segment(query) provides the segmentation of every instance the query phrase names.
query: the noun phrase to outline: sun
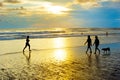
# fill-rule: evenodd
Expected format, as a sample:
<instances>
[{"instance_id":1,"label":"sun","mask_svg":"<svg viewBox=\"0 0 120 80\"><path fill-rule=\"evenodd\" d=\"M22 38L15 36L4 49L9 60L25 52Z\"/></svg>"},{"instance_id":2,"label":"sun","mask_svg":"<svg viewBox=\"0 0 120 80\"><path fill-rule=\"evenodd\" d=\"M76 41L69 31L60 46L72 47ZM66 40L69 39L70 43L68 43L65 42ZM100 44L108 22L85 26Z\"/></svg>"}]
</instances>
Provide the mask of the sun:
<instances>
[{"instance_id":1,"label":"sun","mask_svg":"<svg viewBox=\"0 0 120 80\"><path fill-rule=\"evenodd\" d=\"M49 13L56 14L63 14L70 9L67 8L62 6L47 5L46 7L46 11Z\"/></svg>"}]
</instances>

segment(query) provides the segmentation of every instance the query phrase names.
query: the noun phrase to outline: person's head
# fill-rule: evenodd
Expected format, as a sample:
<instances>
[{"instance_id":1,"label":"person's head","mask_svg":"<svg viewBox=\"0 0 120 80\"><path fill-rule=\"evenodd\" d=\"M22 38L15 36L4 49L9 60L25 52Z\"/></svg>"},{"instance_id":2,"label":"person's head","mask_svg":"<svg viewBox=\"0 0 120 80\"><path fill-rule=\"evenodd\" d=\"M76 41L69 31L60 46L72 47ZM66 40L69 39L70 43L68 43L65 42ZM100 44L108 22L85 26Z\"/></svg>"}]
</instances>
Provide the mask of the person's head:
<instances>
[{"instance_id":1,"label":"person's head","mask_svg":"<svg viewBox=\"0 0 120 80\"><path fill-rule=\"evenodd\" d=\"M29 36L26 37L29 38Z\"/></svg>"},{"instance_id":2,"label":"person's head","mask_svg":"<svg viewBox=\"0 0 120 80\"><path fill-rule=\"evenodd\" d=\"M90 38L90 35L88 35L88 38Z\"/></svg>"},{"instance_id":3,"label":"person's head","mask_svg":"<svg viewBox=\"0 0 120 80\"><path fill-rule=\"evenodd\" d=\"M95 36L96 39L98 39L98 36Z\"/></svg>"}]
</instances>

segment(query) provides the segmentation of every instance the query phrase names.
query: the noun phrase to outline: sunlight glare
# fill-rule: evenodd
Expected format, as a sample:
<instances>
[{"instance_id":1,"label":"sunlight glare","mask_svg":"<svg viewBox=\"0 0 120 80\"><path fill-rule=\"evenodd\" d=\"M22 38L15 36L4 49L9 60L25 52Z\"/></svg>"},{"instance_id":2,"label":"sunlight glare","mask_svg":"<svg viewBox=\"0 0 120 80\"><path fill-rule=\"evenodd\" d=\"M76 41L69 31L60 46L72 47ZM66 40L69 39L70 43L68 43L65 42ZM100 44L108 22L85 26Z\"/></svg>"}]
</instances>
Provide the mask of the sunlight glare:
<instances>
[{"instance_id":1,"label":"sunlight glare","mask_svg":"<svg viewBox=\"0 0 120 80\"><path fill-rule=\"evenodd\" d=\"M65 28L59 28L57 27L53 29L56 31L65 31Z\"/></svg>"},{"instance_id":2,"label":"sunlight glare","mask_svg":"<svg viewBox=\"0 0 120 80\"><path fill-rule=\"evenodd\" d=\"M66 59L67 55L65 51L66 50L58 49L60 50L56 50L54 54L54 58L58 61L64 61Z\"/></svg>"},{"instance_id":3,"label":"sunlight glare","mask_svg":"<svg viewBox=\"0 0 120 80\"><path fill-rule=\"evenodd\" d=\"M63 48L65 44L65 42L63 38L54 38L54 44L55 48Z\"/></svg>"},{"instance_id":4,"label":"sunlight glare","mask_svg":"<svg viewBox=\"0 0 120 80\"><path fill-rule=\"evenodd\" d=\"M69 9L65 7L61 6L56 6L50 5L48 6L47 4L46 8L49 13L56 14L64 14L64 11L68 11Z\"/></svg>"}]
</instances>

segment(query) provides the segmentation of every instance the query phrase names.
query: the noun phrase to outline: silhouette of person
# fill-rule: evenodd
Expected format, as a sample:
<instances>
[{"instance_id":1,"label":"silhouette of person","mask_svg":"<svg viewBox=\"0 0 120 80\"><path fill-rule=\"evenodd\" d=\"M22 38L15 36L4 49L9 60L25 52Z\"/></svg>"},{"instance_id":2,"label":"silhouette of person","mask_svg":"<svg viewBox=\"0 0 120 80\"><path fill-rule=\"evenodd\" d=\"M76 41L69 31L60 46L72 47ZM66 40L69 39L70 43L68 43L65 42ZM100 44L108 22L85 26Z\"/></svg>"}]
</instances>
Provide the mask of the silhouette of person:
<instances>
[{"instance_id":1,"label":"silhouette of person","mask_svg":"<svg viewBox=\"0 0 120 80\"><path fill-rule=\"evenodd\" d=\"M23 52L27 46L29 47L29 51L31 51L30 48L30 43L29 45L30 39L29 41L29 36L27 36L26 41L25 48L24 46Z\"/></svg>"},{"instance_id":2,"label":"silhouette of person","mask_svg":"<svg viewBox=\"0 0 120 80\"><path fill-rule=\"evenodd\" d=\"M98 37L99 36L95 36L95 40L93 45L95 45L95 55L98 49L99 53L100 55L100 49L98 47L100 43Z\"/></svg>"},{"instance_id":3,"label":"silhouette of person","mask_svg":"<svg viewBox=\"0 0 120 80\"><path fill-rule=\"evenodd\" d=\"M106 36L108 36L108 32L106 32Z\"/></svg>"},{"instance_id":4,"label":"silhouette of person","mask_svg":"<svg viewBox=\"0 0 120 80\"><path fill-rule=\"evenodd\" d=\"M90 48L90 53L92 53L92 48L91 50L92 42L89 34L88 37L88 38L86 42L85 41L85 45L87 42L87 47L88 45L86 52L87 53Z\"/></svg>"}]
</instances>

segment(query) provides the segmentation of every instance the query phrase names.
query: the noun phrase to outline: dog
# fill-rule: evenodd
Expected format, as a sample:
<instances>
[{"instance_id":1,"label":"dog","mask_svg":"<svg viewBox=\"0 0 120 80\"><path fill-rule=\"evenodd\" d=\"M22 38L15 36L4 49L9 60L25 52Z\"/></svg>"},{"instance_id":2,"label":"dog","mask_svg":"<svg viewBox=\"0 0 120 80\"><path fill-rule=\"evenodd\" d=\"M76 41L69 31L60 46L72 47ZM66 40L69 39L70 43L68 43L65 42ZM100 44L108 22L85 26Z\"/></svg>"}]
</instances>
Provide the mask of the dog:
<instances>
[{"instance_id":1,"label":"dog","mask_svg":"<svg viewBox=\"0 0 120 80\"><path fill-rule=\"evenodd\" d=\"M103 48L101 49L105 52L103 53L108 53L109 52L110 54L110 47L106 47L108 48Z\"/></svg>"}]
</instances>

